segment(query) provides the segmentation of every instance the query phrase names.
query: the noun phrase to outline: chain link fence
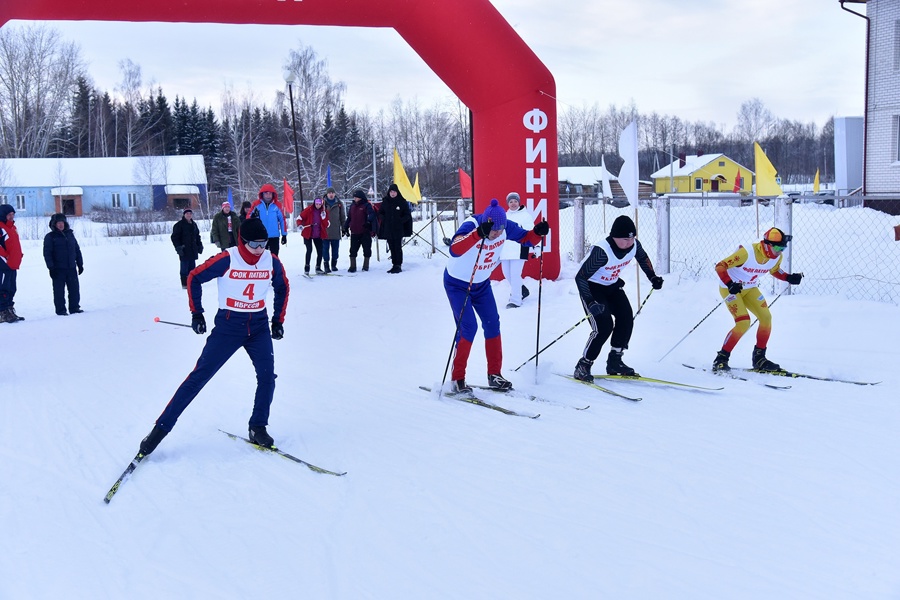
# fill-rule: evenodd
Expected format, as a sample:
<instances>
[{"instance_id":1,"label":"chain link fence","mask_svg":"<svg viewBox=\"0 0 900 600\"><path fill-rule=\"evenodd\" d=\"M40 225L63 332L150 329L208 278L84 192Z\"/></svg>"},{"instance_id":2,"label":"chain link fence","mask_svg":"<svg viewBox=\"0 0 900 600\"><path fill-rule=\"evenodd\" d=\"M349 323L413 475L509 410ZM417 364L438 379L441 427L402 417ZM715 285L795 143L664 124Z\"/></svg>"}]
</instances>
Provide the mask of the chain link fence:
<instances>
[{"instance_id":1,"label":"chain link fence","mask_svg":"<svg viewBox=\"0 0 900 600\"><path fill-rule=\"evenodd\" d=\"M768 228L778 226L794 236L785 254L784 269L791 272L804 272L802 285L790 287L790 294L837 295L848 299L867 300L900 304L900 242L894 240L894 228L900 221L900 201L882 198L842 197L769 201L750 198L674 197L669 200L668 225L659 222L662 199L641 200L638 207L616 208L597 199L584 200L584 248L575 249L575 221L578 217L578 206L566 207L560 210L559 238L564 260L580 262L595 242L607 236L613 220L624 213L636 221L640 241L661 273L665 272L665 256L668 249L669 274L694 280L715 279L714 264L742 245L746 246L760 239ZM781 290L786 284L764 277L763 291ZM664 231L668 234L668 248L658 247Z\"/></svg>"}]
</instances>

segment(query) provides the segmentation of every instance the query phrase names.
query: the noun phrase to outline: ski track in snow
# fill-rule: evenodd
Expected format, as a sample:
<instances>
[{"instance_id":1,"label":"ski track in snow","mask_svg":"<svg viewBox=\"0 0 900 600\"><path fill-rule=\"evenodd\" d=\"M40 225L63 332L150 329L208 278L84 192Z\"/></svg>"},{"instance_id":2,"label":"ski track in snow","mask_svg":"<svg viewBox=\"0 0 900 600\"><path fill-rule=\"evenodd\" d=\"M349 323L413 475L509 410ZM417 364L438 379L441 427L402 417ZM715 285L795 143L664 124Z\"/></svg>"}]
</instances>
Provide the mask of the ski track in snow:
<instances>
[{"instance_id":1,"label":"ski track in snow","mask_svg":"<svg viewBox=\"0 0 900 600\"><path fill-rule=\"evenodd\" d=\"M143 462L107 507L101 499L136 452L141 440L198 357L206 338L185 328L153 323L153 316L188 324L190 317L172 246L164 237L134 244L90 240L84 244L83 314L56 318L38 243L27 242L15 306L26 322L0 326L6 359L0 419L0 464L6 483L0 493L1 598L235 598L253 596L328 598L895 598L900 592L897 505L900 409L896 400L900 308L828 297L783 296L775 307L770 358L798 372L883 382L869 387L803 380L772 380L793 386L783 391L685 369L680 364L709 365L732 321L720 308L664 361L657 362L718 300L714 280L689 281L671 275L638 316L626 361L644 375L726 389L714 393L612 380L597 383L644 400L635 404L562 379L553 372L571 373L590 329L585 322L541 355L537 374L533 363L511 371L535 352L536 281L523 308L506 310L507 283L494 283L503 330L505 374L520 391L572 406L592 405L585 412L484 391L484 399L519 412L542 413L538 420L513 417L418 390L440 384L455 328L440 280L445 258L426 259L421 247L407 245L403 274L389 275L384 251L369 273L304 281L300 274L304 250L297 235L281 254L292 284L284 339L275 343L277 386L269 428L280 448L315 465L349 474L332 478L226 437L217 428L245 436L256 381L248 357L240 351L201 393L153 455ZM542 347L584 316L571 278L576 266L565 262L563 279L542 285ZM486 384L483 338L479 332L470 357L468 380ZM755 327L736 348L731 364L748 367ZM216 307L216 286L206 285L202 300L210 317ZM635 308L634 271L624 275ZM343 242L338 266L346 273L348 245ZM605 366L606 347L594 370Z\"/></svg>"}]
</instances>

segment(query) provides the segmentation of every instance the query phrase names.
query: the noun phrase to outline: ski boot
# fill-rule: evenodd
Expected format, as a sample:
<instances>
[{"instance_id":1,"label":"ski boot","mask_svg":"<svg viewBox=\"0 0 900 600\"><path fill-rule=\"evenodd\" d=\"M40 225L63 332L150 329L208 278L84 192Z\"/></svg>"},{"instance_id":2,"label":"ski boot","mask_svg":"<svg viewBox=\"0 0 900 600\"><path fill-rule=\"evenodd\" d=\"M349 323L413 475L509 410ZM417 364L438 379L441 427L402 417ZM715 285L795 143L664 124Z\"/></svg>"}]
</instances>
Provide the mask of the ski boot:
<instances>
[{"instance_id":1,"label":"ski boot","mask_svg":"<svg viewBox=\"0 0 900 600\"><path fill-rule=\"evenodd\" d=\"M499 391L507 391L512 389L512 384L507 380L499 374L488 374L488 384L491 389Z\"/></svg>"},{"instance_id":2,"label":"ski boot","mask_svg":"<svg viewBox=\"0 0 900 600\"><path fill-rule=\"evenodd\" d=\"M362 270L363 271L368 271L369 267L370 257L364 257L363 261Z\"/></svg>"},{"instance_id":3,"label":"ski boot","mask_svg":"<svg viewBox=\"0 0 900 600\"><path fill-rule=\"evenodd\" d=\"M151 431L142 441L140 445L140 454L146 456L152 453L169 432L164 429L159 425L155 425Z\"/></svg>"},{"instance_id":4,"label":"ski boot","mask_svg":"<svg viewBox=\"0 0 900 600\"><path fill-rule=\"evenodd\" d=\"M252 443L263 447L270 448L274 446L274 440L267 432L265 426L249 427L249 438Z\"/></svg>"},{"instance_id":5,"label":"ski boot","mask_svg":"<svg viewBox=\"0 0 900 600\"><path fill-rule=\"evenodd\" d=\"M611 349L608 356L606 369L608 375L616 375L630 377L638 376L634 369L628 366L622 361L623 351Z\"/></svg>"},{"instance_id":6,"label":"ski boot","mask_svg":"<svg viewBox=\"0 0 900 600\"><path fill-rule=\"evenodd\" d=\"M712 372L730 371L730 367L728 362L730 357L730 352L723 349L723 350L718 351L716 357L713 362L712 367Z\"/></svg>"},{"instance_id":7,"label":"ski boot","mask_svg":"<svg viewBox=\"0 0 900 600\"><path fill-rule=\"evenodd\" d=\"M452 381L451 393L456 394L473 394L473 388L466 383L464 379Z\"/></svg>"},{"instance_id":8,"label":"ski boot","mask_svg":"<svg viewBox=\"0 0 900 600\"><path fill-rule=\"evenodd\" d=\"M594 362L582 357L576 365L573 376L576 379L590 383L594 381L594 378L591 373L591 368Z\"/></svg>"},{"instance_id":9,"label":"ski boot","mask_svg":"<svg viewBox=\"0 0 900 600\"><path fill-rule=\"evenodd\" d=\"M767 349L757 347L755 346L753 350L752 359L753 368L758 371L771 372L783 370L779 365L767 359L765 355Z\"/></svg>"}]
</instances>

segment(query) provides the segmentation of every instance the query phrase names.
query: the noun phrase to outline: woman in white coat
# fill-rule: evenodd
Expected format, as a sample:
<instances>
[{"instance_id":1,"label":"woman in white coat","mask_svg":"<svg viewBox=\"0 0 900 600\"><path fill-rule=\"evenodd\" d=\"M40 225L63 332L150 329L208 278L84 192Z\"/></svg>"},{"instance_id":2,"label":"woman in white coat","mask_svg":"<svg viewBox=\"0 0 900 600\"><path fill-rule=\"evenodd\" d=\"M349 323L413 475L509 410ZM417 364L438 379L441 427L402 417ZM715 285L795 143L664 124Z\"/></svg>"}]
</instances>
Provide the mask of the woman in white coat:
<instances>
[{"instance_id":1,"label":"woman in white coat","mask_svg":"<svg viewBox=\"0 0 900 600\"><path fill-rule=\"evenodd\" d=\"M515 308L521 306L524 298L529 295L529 291L522 283L522 272L529 252L537 249L524 247L520 244L507 239L501 250L501 266L504 276L510 285L510 296L506 308ZM522 204L518 193L512 192L507 195L508 212L507 210L507 219L515 222L523 228L529 231L534 225L534 217L528 209Z\"/></svg>"}]
</instances>

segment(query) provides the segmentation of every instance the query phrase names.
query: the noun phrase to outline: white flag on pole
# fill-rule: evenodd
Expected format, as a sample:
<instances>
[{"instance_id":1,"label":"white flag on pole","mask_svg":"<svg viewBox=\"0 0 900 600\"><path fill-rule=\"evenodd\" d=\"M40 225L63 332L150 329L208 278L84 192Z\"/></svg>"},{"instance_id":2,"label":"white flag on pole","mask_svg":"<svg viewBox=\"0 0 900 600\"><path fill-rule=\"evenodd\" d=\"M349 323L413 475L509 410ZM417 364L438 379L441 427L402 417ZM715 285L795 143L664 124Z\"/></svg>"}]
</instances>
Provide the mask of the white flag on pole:
<instances>
[{"instance_id":1,"label":"white flag on pole","mask_svg":"<svg viewBox=\"0 0 900 600\"><path fill-rule=\"evenodd\" d=\"M607 198L612 199L612 191L610 186L610 182L609 173L605 165L605 158L601 154L601 166L602 172L601 174L603 191L602 189L603 198Z\"/></svg>"},{"instance_id":2,"label":"white flag on pole","mask_svg":"<svg viewBox=\"0 0 900 600\"><path fill-rule=\"evenodd\" d=\"M623 189L630 204L634 207L638 207L638 152L636 122L632 121L622 132L620 136L618 148L620 157L625 160L618 177L619 182Z\"/></svg>"}]
</instances>

